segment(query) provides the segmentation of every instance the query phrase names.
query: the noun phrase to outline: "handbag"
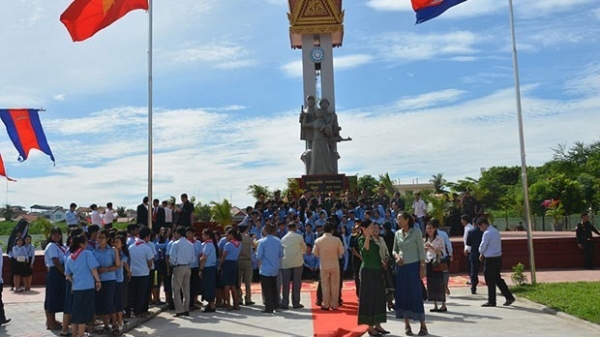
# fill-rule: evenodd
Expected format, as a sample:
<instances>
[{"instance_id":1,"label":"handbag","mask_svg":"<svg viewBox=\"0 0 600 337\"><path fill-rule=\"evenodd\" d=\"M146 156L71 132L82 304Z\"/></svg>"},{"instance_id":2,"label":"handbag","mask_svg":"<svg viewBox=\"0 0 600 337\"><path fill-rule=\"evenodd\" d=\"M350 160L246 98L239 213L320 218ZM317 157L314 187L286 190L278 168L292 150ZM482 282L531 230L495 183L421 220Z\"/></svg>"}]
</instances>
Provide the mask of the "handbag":
<instances>
[{"instance_id":1,"label":"handbag","mask_svg":"<svg viewBox=\"0 0 600 337\"><path fill-rule=\"evenodd\" d=\"M448 259L446 258L442 258L433 262L432 263L432 271L437 272L444 272L448 270Z\"/></svg>"}]
</instances>

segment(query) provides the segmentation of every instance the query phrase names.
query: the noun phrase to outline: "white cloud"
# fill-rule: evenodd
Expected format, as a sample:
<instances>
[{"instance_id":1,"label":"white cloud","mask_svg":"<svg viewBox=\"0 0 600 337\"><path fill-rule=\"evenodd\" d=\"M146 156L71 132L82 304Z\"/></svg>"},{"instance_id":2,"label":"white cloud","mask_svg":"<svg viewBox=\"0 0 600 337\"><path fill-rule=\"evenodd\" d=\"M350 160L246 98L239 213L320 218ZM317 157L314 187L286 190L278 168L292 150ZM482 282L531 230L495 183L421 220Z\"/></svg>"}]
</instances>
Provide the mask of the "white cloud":
<instances>
[{"instance_id":1,"label":"white cloud","mask_svg":"<svg viewBox=\"0 0 600 337\"><path fill-rule=\"evenodd\" d=\"M412 61L433 59L438 56L444 56L453 55L463 57L479 53L477 45L486 38L485 35L475 33L468 31L457 31L443 34L428 34L402 33L388 33L381 36L378 45L380 52L382 58L388 61Z\"/></svg>"},{"instance_id":2,"label":"white cloud","mask_svg":"<svg viewBox=\"0 0 600 337\"><path fill-rule=\"evenodd\" d=\"M56 101L64 101L65 99L65 95L63 94L58 94L51 97Z\"/></svg>"},{"instance_id":3,"label":"white cloud","mask_svg":"<svg viewBox=\"0 0 600 337\"><path fill-rule=\"evenodd\" d=\"M440 91L422 94L417 96L403 98L396 102L395 106L401 110L412 110L421 109L437 105L441 103L448 103L453 102L459 99L465 92L461 90L453 89L448 89Z\"/></svg>"},{"instance_id":4,"label":"white cloud","mask_svg":"<svg viewBox=\"0 0 600 337\"><path fill-rule=\"evenodd\" d=\"M411 6L410 1L385 0L384 0L369 0L367 4L368 6L373 8L377 10L388 11L408 11L413 10Z\"/></svg>"},{"instance_id":5,"label":"white cloud","mask_svg":"<svg viewBox=\"0 0 600 337\"><path fill-rule=\"evenodd\" d=\"M174 51L168 53L163 57L181 63L185 63L204 62L222 69L236 69L249 67L255 65L258 61L248 58L250 53L243 45L223 44L207 44L203 45L190 45L184 46Z\"/></svg>"}]
</instances>

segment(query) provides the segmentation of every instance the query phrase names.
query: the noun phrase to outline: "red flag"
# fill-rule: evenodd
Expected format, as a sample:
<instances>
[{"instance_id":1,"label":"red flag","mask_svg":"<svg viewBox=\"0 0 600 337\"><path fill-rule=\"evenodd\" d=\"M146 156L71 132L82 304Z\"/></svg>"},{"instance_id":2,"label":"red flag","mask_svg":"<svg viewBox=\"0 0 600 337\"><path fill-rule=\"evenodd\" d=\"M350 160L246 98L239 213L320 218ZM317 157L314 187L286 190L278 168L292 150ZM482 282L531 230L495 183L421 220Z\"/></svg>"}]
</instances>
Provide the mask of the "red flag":
<instances>
[{"instance_id":1,"label":"red flag","mask_svg":"<svg viewBox=\"0 0 600 337\"><path fill-rule=\"evenodd\" d=\"M5 176L9 181L15 181L15 182L17 181L13 179L8 177L6 173L3 161L1 155L0 156L0 174L1 176Z\"/></svg>"},{"instance_id":2,"label":"red flag","mask_svg":"<svg viewBox=\"0 0 600 337\"><path fill-rule=\"evenodd\" d=\"M60 20L65 26L69 32L74 42L86 40L91 37L99 31L105 28L127 14L128 12L138 9L149 10L148 0L74 0L61 16Z\"/></svg>"}]
</instances>

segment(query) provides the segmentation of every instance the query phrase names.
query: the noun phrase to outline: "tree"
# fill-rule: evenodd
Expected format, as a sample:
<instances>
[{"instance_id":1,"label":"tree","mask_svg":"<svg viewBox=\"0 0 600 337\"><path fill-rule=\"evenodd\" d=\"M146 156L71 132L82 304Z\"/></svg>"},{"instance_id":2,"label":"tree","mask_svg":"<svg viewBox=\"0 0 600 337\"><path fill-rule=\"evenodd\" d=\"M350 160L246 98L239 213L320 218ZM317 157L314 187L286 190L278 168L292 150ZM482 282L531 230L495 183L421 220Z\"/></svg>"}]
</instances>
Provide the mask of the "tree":
<instances>
[{"instance_id":1,"label":"tree","mask_svg":"<svg viewBox=\"0 0 600 337\"><path fill-rule=\"evenodd\" d=\"M373 176L369 175L363 175L358 178L358 187L360 191L361 191L365 190L369 197L370 196L371 196L376 189L378 185L378 182Z\"/></svg>"},{"instance_id":2,"label":"tree","mask_svg":"<svg viewBox=\"0 0 600 337\"><path fill-rule=\"evenodd\" d=\"M387 172L383 175L379 175L379 185L385 186L384 187L387 195L391 196L398 191L394 185L394 184L388 173Z\"/></svg>"},{"instance_id":3,"label":"tree","mask_svg":"<svg viewBox=\"0 0 600 337\"><path fill-rule=\"evenodd\" d=\"M534 184L530 186L529 190L531 201L534 205L540 205L546 200L560 200L566 215L570 215L581 212L585 210L584 195L584 191L582 186L578 181L568 178L565 174L561 173L547 179L538 181Z\"/></svg>"},{"instance_id":4,"label":"tree","mask_svg":"<svg viewBox=\"0 0 600 337\"><path fill-rule=\"evenodd\" d=\"M194 216L200 221L207 222L211 220L212 215L211 210L211 206L208 204L201 204L203 203L199 201L195 204L194 209Z\"/></svg>"},{"instance_id":5,"label":"tree","mask_svg":"<svg viewBox=\"0 0 600 337\"><path fill-rule=\"evenodd\" d=\"M127 215L126 208L123 206L119 206L121 207L117 207L117 216L123 218L121 217L126 217Z\"/></svg>"},{"instance_id":6,"label":"tree","mask_svg":"<svg viewBox=\"0 0 600 337\"><path fill-rule=\"evenodd\" d=\"M300 188L299 181L298 179L294 178L288 178L287 181L287 185L286 189L282 192L282 195L286 197L289 200L293 199L296 200L300 198L304 192L304 190Z\"/></svg>"},{"instance_id":7,"label":"tree","mask_svg":"<svg viewBox=\"0 0 600 337\"><path fill-rule=\"evenodd\" d=\"M224 227L230 226L233 222L233 217L231 213L231 209L232 207L230 203L226 198L220 203L213 201L210 202L211 208L210 210L211 214L211 221L215 222L219 224Z\"/></svg>"},{"instance_id":8,"label":"tree","mask_svg":"<svg viewBox=\"0 0 600 337\"><path fill-rule=\"evenodd\" d=\"M444 189L445 186L447 182L443 177L443 173L439 173L435 175L432 175L432 178L428 181L434 185L434 193L439 194L443 193L447 193Z\"/></svg>"},{"instance_id":9,"label":"tree","mask_svg":"<svg viewBox=\"0 0 600 337\"><path fill-rule=\"evenodd\" d=\"M273 194L269 189L268 186L263 186L255 184L251 185L249 185L247 189L248 194L253 196L257 201L262 193L264 195L266 199L268 199L272 198Z\"/></svg>"},{"instance_id":10,"label":"tree","mask_svg":"<svg viewBox=\"0 0 600 337\"><path fill-rule=\"evenodd\" d=\"M4 217L5 221L11 221L12 217L14 216L14 212L11 205L7 204L6 204L4 209L2 212L2 216Z\"/></svg>"}]
</instances>

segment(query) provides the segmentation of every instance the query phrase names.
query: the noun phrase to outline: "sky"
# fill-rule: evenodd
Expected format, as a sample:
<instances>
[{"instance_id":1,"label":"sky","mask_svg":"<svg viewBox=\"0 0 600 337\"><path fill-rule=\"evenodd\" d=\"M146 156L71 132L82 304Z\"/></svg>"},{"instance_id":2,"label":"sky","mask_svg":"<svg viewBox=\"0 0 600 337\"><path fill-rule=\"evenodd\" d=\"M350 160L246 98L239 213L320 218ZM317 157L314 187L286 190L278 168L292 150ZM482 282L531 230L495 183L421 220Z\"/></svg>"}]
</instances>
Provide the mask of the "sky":
<instances>
[{"instance_id":1,"label":"sky","mask_svg":"<svg viewBox=\"0 0 600 337\"><path fill-rule=\"evenodd\" d=\"M345 30L343 46L334 50L336 108L343 135L354 140L339 144L339 172L348 175L385 174L402 183L425 182L440 171L449 181L480 176L481 168L521 164L507 0L468 0L435 19L416 26L409 0L344 0ZM298 116L303 100L300 50L290 49L287 0L154 0L153 97L153 196L162 200L185 192L205 203L227 199L241 208L254 203L246 188L252 184L284 189L287 178L304 175L304 166L299 158L305 147L299 136ZM0 187L0 202L27 207L36 204L68 206L71 201L83 206L111 202L131 209L147 194L148 136L147 81L148 13L136 10L85 42L73 43L59 18L71 0L7 0L0 7L0 108L45 108L40 117L57 164L35 149L22 164L7 135L0 132L0 150L9 176L17 180ZM543 1L514 1L527 165L540 165L552 159L553 149L562 144L598 141L600 116L600 4L593 0L547 0Z\"/></svg>"}]
</instances>

